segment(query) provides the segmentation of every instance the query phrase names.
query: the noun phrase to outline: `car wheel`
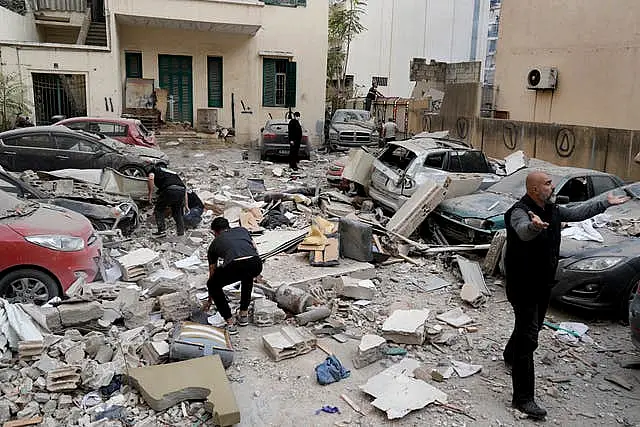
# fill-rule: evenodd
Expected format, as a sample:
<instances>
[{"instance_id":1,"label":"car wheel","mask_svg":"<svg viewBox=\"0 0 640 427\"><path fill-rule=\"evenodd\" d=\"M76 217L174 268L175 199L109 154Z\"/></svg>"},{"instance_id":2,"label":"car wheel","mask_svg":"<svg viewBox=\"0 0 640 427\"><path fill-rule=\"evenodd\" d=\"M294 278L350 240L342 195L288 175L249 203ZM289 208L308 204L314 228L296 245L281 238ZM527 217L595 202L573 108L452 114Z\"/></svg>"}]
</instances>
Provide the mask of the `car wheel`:
<instances>
[{"instance_id":1,"label":"car wheel","mask_svg":"<svg viewBox=\"0 0 640 427\"><path fill-rule=\"evenodd\" d=\"M37 305L41 305L53 298L60 295L59 288L56 280L48 274L38 270L30 269L22 269L8 273L0 279L0 296L12 303L32 303Z\"/></svg>"},{"instance_id":2,"label":"car wheel","mask_svg":"<svg viewBox=\"0 0 640 427\"><path fill-rule=\"evenodd\" d=\"M136 177L146 177L147 175L145 171L142 167L134 165L129 165L121 168L120 171L123 174L127 176Z\"/></svg>"},{"instance_id":3,"label":"car wheel","mask_svg":"<svg viewBox=\"0 0 640 427\"><path fill-rule=\"evenodd\" d=\"M621 302L620 312L619 315L623 321L628 322L629 318L629 308L631 303L634 298L640 284L640 274L634 277L628 285L625 292L623 292L623 299Z\"/></svg>"}]
</instances>

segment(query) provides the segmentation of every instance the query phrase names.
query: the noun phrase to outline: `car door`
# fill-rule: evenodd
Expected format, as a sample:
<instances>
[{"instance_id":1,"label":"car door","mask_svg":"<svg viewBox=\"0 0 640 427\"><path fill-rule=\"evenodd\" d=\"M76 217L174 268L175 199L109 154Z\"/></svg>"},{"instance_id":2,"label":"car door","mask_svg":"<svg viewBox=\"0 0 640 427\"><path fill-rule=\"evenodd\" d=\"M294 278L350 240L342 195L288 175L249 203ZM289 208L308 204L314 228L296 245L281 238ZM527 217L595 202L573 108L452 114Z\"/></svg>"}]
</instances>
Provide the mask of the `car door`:
<instances>
[{"instance_id":1,"label":"car door","mask_svg":"<svg viewBox=\"0 0 640 427\"><path fill-rule=\"evenodd\" d=\"M14 171L37 170L47 171L55 169L56 155L55 143L48 132L28 132L9 137L3 138L3 147L2 157L9 158L7 169Z\"/></svg>"},{"instance_id":2,"label":"car door","mask_svg":"<svg viewBox=\"0 0 640 427\"><path fill-rule=\"evenodd\" d=\"M619 187L622 183L616 181L613 177L606 175L594 175L589 177L591 193L591 197L594 197L612 190Z\"/></svg>"},{"instance_id":3,"label":"car door","mask_svg":"<svg viewBox=\"0 0 640 427\"><path fill-rule=\"evenodd\" d=\"M59 165L58 169L70 168L79 169L92 169L97 167L101 153L101 145L81 135L77 135L66 133L54 134L59 153L57 157L59 160Z\"/></svg>"},{"instance_id":4,"label":"car door","mask_svg":"<svg viewBox=\"0 0 640 427\"><path fill-rule=\"evenodd\" d=\"M559 196L563 196L568 198L568 203L573 203L584 202L590 198L589 186L589 182L586 176L576 176L564 180L556 190L556 194Z\"/></svg>"}]
</instances>

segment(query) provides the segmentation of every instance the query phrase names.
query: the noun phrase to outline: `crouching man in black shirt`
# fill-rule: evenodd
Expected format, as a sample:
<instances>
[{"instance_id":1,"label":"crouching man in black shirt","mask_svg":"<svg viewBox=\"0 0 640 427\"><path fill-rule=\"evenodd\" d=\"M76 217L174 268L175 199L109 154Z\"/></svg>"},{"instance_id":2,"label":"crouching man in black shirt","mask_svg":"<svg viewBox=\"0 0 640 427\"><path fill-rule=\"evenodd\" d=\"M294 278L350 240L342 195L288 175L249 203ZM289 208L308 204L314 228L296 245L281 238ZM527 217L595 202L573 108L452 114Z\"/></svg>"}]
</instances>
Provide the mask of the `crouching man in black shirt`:
<instances>
[{"instance_id":1,"label":"crouching man in black shirt","mask_svg":"<svg viewBox=\"0 0 640 427\"><path fill-rule=\"evenodd\" d=\"M237 323L241 326L248 326L248 310L251 299L254 278L262 272L262 263L249 232L245 228L239 227L231 229L227 220L221 216L213 220L211 228L216 237L209 247L208 252L208 258L210 274L207 284L209 299L203 306L203 311L209 311L212 301L221 315L226 321L228 334L237 334L237 327L232 315L229 305L223 290L224 286L241 281L241 297Z\"/></svg>"}]
</instances>

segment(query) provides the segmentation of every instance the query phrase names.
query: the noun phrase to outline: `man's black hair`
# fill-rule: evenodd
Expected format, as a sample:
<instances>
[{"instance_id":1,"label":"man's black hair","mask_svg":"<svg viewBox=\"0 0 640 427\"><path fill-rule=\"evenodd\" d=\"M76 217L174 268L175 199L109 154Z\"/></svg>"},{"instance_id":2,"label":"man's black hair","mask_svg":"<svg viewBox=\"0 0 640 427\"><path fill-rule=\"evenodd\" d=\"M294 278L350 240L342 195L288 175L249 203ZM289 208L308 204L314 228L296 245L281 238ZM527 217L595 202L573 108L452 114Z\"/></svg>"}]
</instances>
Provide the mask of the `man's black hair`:
<instances>
[{"instance_id":1,"label":"man's black hair","mask_svg":"<svg viewBox=\"0 0 640 427\"><path fill-rule=\"evenodd\" d=\"M300 112L296 111L294 114L294 117L300 117L301 113L300 115Z\"/></svg>"},{"instance_id":2,"label":"man's black hair","mask_svg":"<svg viewBox=\"0 0 640 427\"><path fill-rule=\"evenodd\" d=\"M230 225L227 219L223 217L217 217L212 221L211 225L211 229L215 232L221 232L229 229Z\"/></svg>"}]
</instances>

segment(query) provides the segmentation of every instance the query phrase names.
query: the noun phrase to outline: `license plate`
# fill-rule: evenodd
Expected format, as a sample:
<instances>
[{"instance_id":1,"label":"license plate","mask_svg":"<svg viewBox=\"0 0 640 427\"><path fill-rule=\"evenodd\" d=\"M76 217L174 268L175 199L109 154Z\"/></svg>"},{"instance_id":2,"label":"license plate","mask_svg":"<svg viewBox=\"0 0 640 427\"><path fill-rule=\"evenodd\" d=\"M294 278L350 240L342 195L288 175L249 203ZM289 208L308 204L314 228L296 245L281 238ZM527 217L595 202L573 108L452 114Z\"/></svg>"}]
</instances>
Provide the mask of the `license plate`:
<instances>
[{"instance_id":1,"label":"license plate","mask_svg":"<svg viewBox=\"0 0 640 427\"><path fill-rule=\"evenodd\" d=\"M287 155L289 154L289 150L287 149L281 149L276 152L280 155Z\"/></svg>"}]
</instances>

